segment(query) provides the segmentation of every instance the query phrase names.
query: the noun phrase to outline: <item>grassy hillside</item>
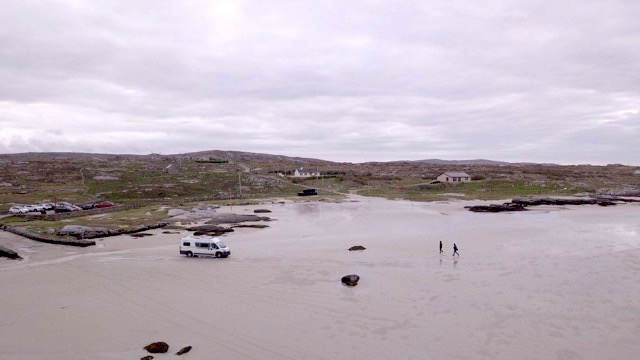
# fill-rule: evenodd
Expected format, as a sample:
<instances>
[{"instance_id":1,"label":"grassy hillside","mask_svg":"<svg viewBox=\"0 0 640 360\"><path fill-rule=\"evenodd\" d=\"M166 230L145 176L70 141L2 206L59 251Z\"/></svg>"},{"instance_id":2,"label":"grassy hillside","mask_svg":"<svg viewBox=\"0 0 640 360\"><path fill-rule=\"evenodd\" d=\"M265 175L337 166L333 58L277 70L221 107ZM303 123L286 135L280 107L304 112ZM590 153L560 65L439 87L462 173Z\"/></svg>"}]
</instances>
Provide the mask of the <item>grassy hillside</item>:
<instances>
[{"instance_id":1,"label":"grassy hillside","mask_svg":"<svg viewBox=\"0 0 640 360\"><path fill-rule=\"evenodd\" d=\"M454 162L415 162L337 163L314 159L294 158L276 155L213 151L194 154L170 155L126 155L54 153L0 155L0 211L6 211L12 203L25 204L46 201L66 201L79 204L107 200L120 204L135 203L176 203L200 199L223 200L295 196L302 187L316 187L322 195L353 192L363 195L410 199L420 201L440 200L452 197L471 199L503 199L516 196L539 195L568 195L580 193L640 187L640 176L633 176L634 167L620 165L598 166L582 165L564 166L556 165L492 163L487 161L466 163ZM465 171L475 180L470 183L451 185L430 185L430 181L446 171ZM306 179L294 179L277 175L280 173L292 173L297 167L322 172L322 178ZM220 159L226 162L201 162L202 157Z\"/></svg>"}]
</instances>

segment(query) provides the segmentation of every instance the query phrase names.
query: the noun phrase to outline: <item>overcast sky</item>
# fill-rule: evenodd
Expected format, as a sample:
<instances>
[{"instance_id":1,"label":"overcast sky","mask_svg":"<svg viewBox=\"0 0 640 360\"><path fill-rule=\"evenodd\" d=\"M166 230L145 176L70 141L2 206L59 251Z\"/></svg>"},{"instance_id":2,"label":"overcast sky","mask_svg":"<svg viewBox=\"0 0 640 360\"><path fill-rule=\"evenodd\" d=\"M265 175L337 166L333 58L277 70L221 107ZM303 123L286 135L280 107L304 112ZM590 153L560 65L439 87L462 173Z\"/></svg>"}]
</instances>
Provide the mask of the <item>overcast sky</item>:
<instances>
[{"instance_id":1,"label":"overcast sky","mask_svg":"<svg viewBox=\"0 0 640 360\"><path fill-rule=\"evenodd\" d=\"M0 21L0 153L64 151L109 153L170 154L208 150L234 150L352 162L431 159L487 159L509 161L640 165L640 0L558 1L510 0L426 0L218 1L10 0L1 2Z\"/></svg>"}]
</instances>

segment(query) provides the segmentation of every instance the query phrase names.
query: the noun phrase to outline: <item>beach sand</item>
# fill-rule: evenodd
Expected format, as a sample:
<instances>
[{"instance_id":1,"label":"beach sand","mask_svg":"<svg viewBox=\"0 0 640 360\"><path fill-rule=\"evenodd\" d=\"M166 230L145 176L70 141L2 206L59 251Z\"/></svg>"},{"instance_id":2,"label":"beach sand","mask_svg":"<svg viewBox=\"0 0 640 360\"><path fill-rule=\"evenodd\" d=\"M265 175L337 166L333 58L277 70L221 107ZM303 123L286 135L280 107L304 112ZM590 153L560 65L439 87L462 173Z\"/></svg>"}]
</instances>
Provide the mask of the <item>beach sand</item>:
<instances>
[{"instance_id":1,"label":"beach sand","mask_svg":"<svg viewBox=\"0 0 640 360\"><path fill-rule=\"evenodd\" d=\"M640 346L640 205L627 204L604 208L596 206L538 207L526 212L490 214L469 212L462 207L483 203L462 201L422 203L356 197L344 203L311 202L225 207L217 211L251 214L254 208L270 208L272 221L266 229L242 228L222 238L233 251L228 259L183 257L178 254L178 241L183 234L162 234L162 230L149 231L156 236L137 238L122 236L99 240L96 247L76 248L43 244L0 232L0 243L19 252L24 261L0 259L0 359L139 359L147 354L142 347L157 340L170 344L169 354L153 354L158 359L637 359ZM362 278L356 287L342 286L340 277L356 273ZM194 346L190 353L177 357L174 352L187 345ZM365 245L365 251L346 251L352 245ZM460 256L452 257L453 242L458 245ZM440 256L437 242L442 241L445 252Z\"/></svg>"}]
</instances>

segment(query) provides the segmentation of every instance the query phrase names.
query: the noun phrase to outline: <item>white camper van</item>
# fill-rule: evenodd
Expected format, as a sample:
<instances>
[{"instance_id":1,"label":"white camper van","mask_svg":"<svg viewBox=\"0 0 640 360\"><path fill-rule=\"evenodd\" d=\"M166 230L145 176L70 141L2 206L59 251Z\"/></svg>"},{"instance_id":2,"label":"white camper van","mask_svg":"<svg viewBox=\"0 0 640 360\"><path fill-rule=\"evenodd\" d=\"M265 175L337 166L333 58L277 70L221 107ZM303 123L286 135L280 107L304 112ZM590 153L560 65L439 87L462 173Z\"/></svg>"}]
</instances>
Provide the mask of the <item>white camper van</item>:
<instances>
[{"instance_id":1,"label":"white camper van","mask_svg":"<svg viewBox=\"0 0 640 360\"><path fill-rule=\"evenodd\" d=\"M180 254L185 255L189 257L205 255L225 258L230 255L229 247L218 238L203 236L186 236L181 239L180 244Z\"/></svg>"}]
</instances>

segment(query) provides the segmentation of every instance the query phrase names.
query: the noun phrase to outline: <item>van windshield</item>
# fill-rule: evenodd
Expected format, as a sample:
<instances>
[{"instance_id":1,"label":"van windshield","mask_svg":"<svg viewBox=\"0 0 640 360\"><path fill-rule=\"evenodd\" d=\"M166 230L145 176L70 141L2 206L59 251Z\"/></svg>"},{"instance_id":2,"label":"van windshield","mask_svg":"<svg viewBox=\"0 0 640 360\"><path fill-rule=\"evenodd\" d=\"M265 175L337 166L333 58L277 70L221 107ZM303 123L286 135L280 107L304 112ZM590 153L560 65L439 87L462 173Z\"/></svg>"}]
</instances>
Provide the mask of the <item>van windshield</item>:
<instances>
[{"instance_id":1,"label":"van windshield","mask_svg":"<svg viewBox=\"0 0 640 360\"><path fill-rule=\"evenodd\" d=\"M226 245L221 241L220 241L217 243L219 248L226 248Z\"/></svg>"}]
</instances>

